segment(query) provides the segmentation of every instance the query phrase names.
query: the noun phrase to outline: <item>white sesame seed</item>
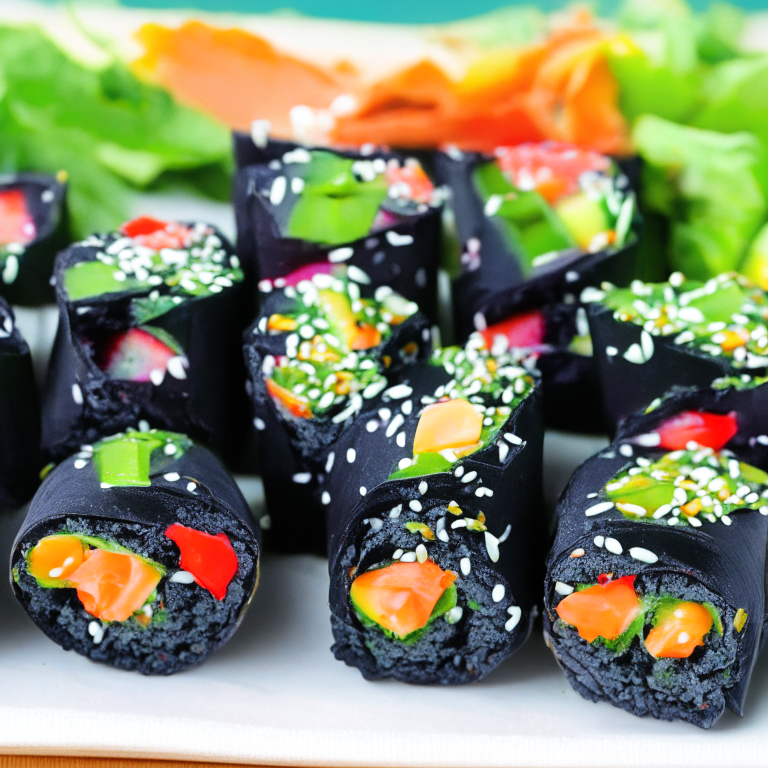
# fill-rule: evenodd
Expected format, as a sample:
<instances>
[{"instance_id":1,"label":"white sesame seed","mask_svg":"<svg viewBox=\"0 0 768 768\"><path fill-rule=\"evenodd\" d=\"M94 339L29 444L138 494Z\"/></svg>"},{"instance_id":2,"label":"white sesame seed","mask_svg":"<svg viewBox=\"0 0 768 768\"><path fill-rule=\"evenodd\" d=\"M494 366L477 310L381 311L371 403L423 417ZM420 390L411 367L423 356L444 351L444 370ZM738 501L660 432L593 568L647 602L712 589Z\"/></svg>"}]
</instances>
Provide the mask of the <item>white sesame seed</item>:
<instances>
[{"instance_id":1,"label":"white sesame seed","mask_svg":"<svg viewBox=\"0 0 768 768\"><path fill-rule=\"evenodd\" d=\"M328 252L328 260L332 263L337 263L345 261L352 257L354 254L354 249L350 247L341 247Z\"/></svg>"},{"instance_id":2,"label":"white sesame seed","mask_svg":"<svg viewBox=\"0 0 768 768\"><path fill-rule=\"evenodd\" d=\"M88 463L88 461L84 459L77 459L74 463L74 468L77 469L82 469L86 467Z\"/></svg>"},{"instance_id":3,"label":"white sesame seed","mask_svg":"<svg viewBox=\"0 0 768 768\"><path fill-rule=\"evenodd\" d=\"M322 495L321 496L321 501L323 505L329 505L331 501L331 497L328 491L323 491Z\"/></svg>"},{"instance_id":4,"label":"white sesame seed","mask_svg":"<svg viewBox=\"0 0 768 768\"><path fill-rule=\"evenodd\" d=\"M367 432L372 433L377 430L379 425L377 421L373 420L366 422L366 428Z\"/></svg>"},{"instance_id":5,"label":"white sesame seed","mask_svg":"<svg viewBox=\"0 0 768 768\"><path fill-rule=\"evenodd\" d=\"M471 571L471 565L470 561L468 557L463 557L460 561L460 570L464 576L468 576Z\"/></svg>"},{"instance_id":6,"label":"white sesame seed","mask_svg":"<svg viewBox=\"0 0 768 768\"><path fill-rule=\"evenodd\" d=\"M631 547L629 553L632 558L645 563L652 564L658 562L658 556L649 550L641 547Z\"/></svg>"},{"instance_id":7,"label":"white sesame seed","mask_svg":"<svg viewBox=\"0 0 768 768\"><path fill-rule=\"evenodd\" d=\"M105 630L101 623L96 621L91 621L88 626L88 633L93 639L94 644L99 645L102 641L104 636Z\"/></svg>"},{"instance_id":8,"label":"white sesame seed","mask_svg":"<svg viewBox=\"0 0 768 768\"><path fill-rule=\"evenodd\" d=\"M478 474L477 471L472 470L462 477L461 482L466 484L471 482L476 479Z\"/></svg>"},{"instance_id":9,"label":"white sesame seed","mask_svg":"<svg viewBox=\"0 0 768 768\"><path fill-rule=\"evenodd\" d=\"M417 512L421 512L423 508L421 503L417 500L413 500L409 502L409 508L413 511Z\"/></svg>"},{"instance_id":10,"label":"white sesame seed","mask_svg":"<svg viewBox=\"0 0 768 768\"><path fill-rule=\"evenodd\" d=\"M82 405L84 401L82 391L78 383L74 383L71 388L73 401L78 405Z\"/></svg>"},{"instance_id":11,"label":"white sesame seed","mask_svg":"<svg viewBox=\"0 0 768 768\"><path fill-rule=\"evenodd\" d=\"M403 234L402 235L392 230L386 231L386 238L389 243L394 246L403 246L412 244L415 240L411 235Z\"/></svg>"},{"instance_id":12,"label":"white sesame seed","mask_svg":"<svg viewBox=\"0 0 768 768\"><path fill-rule=\"evenodd\" d=\"M396 443L400 448L404 448L406 443L406 434L400 431L396 437Z\"/></svg>"},{"instance_id":13,"label":"white sesame seed","mask_svg":"<svg viewBox=\"0 0 768 768\"><path fill-rule=\"evenodd\" d=\"M193 574L187 571L180 570L171 575L169 579L170 582L184 584L190 584L194 583L194 579Z\"/></svg>"},{"instance_id":14,"label":"white sesame seed","mask_svg":"<svg viewBox=\"0 0 768 768\"><path fill-rule=\"evenodd\" d=\"M508 632L512 632L518 624L520 620L522 615L522 611L520 607L516 606L510 606L507 610L510 615L510 619L505 623L505 630Z\"/></svg>"},{"instance_id":15,"label":"white sesame seed","mask_svg":"<svg viewBox=\"0 0 768 768\"><path fill-rule=\"evenodd\" d=\"M354 463L354 462L356 458L356 450L353 448L349 448L347 451L346 457L349 464Z\"/></svg>"},{"instance_id":16,"label":"white sesame seed","mask_svg":"<svg viewBox=\"0 0 768 768\"><path fill-rule=\"evenodd\" d=\"M404 552L403 550L399 548L393 553L393 558L394 560L398 560L403 556Z\"/></svg>"},{"instance_id":17,"label":"white sesame seed","mask_svg":"<svg viewBox=\"0 0 768 768\"><path fill-rule=\"evenodd\" d=\"M163 477L166 481L170 482L174 482L179 481L180 477L179 473L175 472L165 473Z\"/></svg>"},{"instance_id":18,"label":"white sesame seed","mask_svg":"<svg viewBox=\"0 0 768 768\"><path fill-rule=\"evenodd\" d=\"M301 472L293 475L292 478L293 482L300 484L308 484L312 478L312 474L309 472Z\"/></svg>"},{"instance_id":19,"label":"white sesame seed","mask_svg":"<svg viewBox=\"0 0 768 768\"><path fill-rule=\"evenodd\" d=\"M460 519L462 520L457 520L453 522L452 521L451 527L452 529L456 529L466 527L466 520Z\"/></svg>"},{"instance_id":20,"label":"white sesame seed","mask_svg":"<svg viewBox=\"0 0 768 768\"><path fill-rule=\"evenodd\" d=\"M619 452L622 456L629 457L633 456L633 449L631 445L627 444L622 444L619 448Z\"/></svg>"},{"instance_id":21,"label":"white sesame seed","mask_svg":"<svg viewBox=\"0 0 768 768\"><path fill-rule=\"evenodd\" d=\"M605 537L601 535L599 535L594 538L594 543L596 547L601 548L604 546L605 542Z\"/></svg>"},{"instance_id":22,"label":"white sesame seed","mask_svg":"<svg viewBox=\"0 0 768 768\"><path fill-rule=\"evenodd\" d=\"M138 423L138 428L140 432L145 433L150 432L150 426L148 421L144 419L140 419Z\"/></svg>"},{"instance_id":23,"label":"white sesame seed","mask_svg":"<svg viewBox=\"0 0 768 768\"><path fill-rule=\"evenodd\" d=\"M610 552L614 554L619 555L623 553L623 549L620 543L615 538L607 537L605 540L605 548Z\"/></svg>"},{"instance_id":24,"label":"white sesame seed","mask_svg":"<svg viewBox=\"0 0 768 768\"><path fill-rule=\"evenodd\" d=\"M500 556L499 549L499 543L498 539L487 531L484 533L486 549L492 562L497 562Z\"/></svg>"},{"instance_id":25,"label":"white sesame seed","mask_svg":"<svg viewBox=\"0 0 768 768\"><path fill-rule=\"evenodd\" d=\"M464 467L460 465L455 469L454 474L457 477L461 477L464 473Z\"/></svg>"},{"instance_id":26,"label":"white sesame seed","mask_svg":"<svg viewBox=\"0 0 768 768\"><path fill-rule=\"evenodd\" d=\"M592 506L585 510L585 515L589 517L604 513L614 507L614 503L609 501L601 502Z\"/></svg>"},{"instance_id":27,"label":"white sesame seed","mask_svg":"<svg viewBox=\"0 0 768 768\"><path fill-rule=\"evenodd\" d=\"M500 602L504 598L505 594L505 589L504 585L500 584L496 584L492 591L492 600L496 603Z\"/></svg>"},{"instance_id":28,"label":"white sesame seed","mask_svg":"<svg viewBox=\"0 0 768 768\"><path fill-rule=\"evenodd\" d=\"M164 447L164 455L171 456L177 453L178 447L173 443L167 443Z\"/></svg>"},{"instance_id":29,"label":"white sesame seed","mask_svg":"<svg viewBox=\"0 0 768 768\"><path fill-rule=\"evenodd\" d=\"M412 460L406 457L406 458L401 459L398 463L398 468L401 470L405 469L411 466L412 464Z\"/></svg>"},{"instance_id":30,"label":"white sesame seed","mask_svg":"<svg viewBox=\"0 0 768 768\"><path fill-rule=\"evenodd\" d=\"M511 532L511 524L508 524L500 537L498 537L498 543L500 544L506 541L509 536Z\"/></svg>"},{"instance_id":31,"label":"white sesame seed","mask_svg":"<svg viewBox=\"0 0 768 768\"><path fill-rule=\"evenodd\" d=\"M509 446L504 442L499 441L498 445L499 457L499 463L503 464L507 457L509 452Z\"/></svg>"},{"instance_id":32,"label":"white sesame seed","mask_svg":"<svg viewBox=\"0 0 768 768\"><path fill-rule=\"evenodd\" d=\"M418 489L420 494L423 495L427 493L428 489L428 485L426 481L421 481L419 484Z\"/></svg>"},{"instance_id":33,"label":"white sesame seed","mask_svg":"<svg viewBox=\"0 0 768 768\"><path fill-rule=\"evenodd\" d=\"M574 592L574 588L573 587L558 580L555 585L555 592L561 595L566 596Z\"/></svg>"},{"instance_id":34,"label":"white sesame seed","mask_svg":"<svg viewBox=\"0 0 768 768\"><path fill-rule=\"evenodd\" d=\"M383 394L391 399L403 399L410 396L413 391L412 387L405 384L399 384L387 389Z\"/></svg>"},{"instance_id":35,"label":"white sesame seed","mask_svg":"<svg viewBox=\"0 0 768 768\"><path fill-rule=\"evenodd\" d=\"M359 490L359 492L361 496L365 496L367 493L367 489L363 486L361 486Z\"/></svg>"},{"instance_id":36,"label":"white sesame seed","mask_svg":"<svg viewBox=\"0 0 768 768\"><path fill-rule=\"evenodd\" d=\"M416 553L412 551L408 551L403 554L400 559L401 562L415 562L417 558Z\"/></svg>"},{"instance_id":37,"label":"white sesame seed","mask_svg":"<svg viewBox=\"0 0 768 768\"><path fill-rule=\"evenodd\" d=\"M372 530L372 531L376 532L380 530L383 526L383 521L379 518L369 518L368 522Z\"/></svg>"},{"instance_id":38,"label":"white sesame seed","mask_svg":"<svg viewBox=\"0 0 768 768\"><path fill-rule=\"evenodd\" d=\"M197 487L197 485L193 482L189 482L187 485L187 491L191 493L194 493Z\"/></svg>"},{"instance_id":39,"label":"white sesame seed","mask_svg":"<svg viewBox=\"0 0 768 768\"><path fill-rule=\"evenodd\" d=\"M521 438L516 435L512 433L505 433L504 436L505 440L514 445L519 445L523 442Z\"/></svg>"}]
</instances>

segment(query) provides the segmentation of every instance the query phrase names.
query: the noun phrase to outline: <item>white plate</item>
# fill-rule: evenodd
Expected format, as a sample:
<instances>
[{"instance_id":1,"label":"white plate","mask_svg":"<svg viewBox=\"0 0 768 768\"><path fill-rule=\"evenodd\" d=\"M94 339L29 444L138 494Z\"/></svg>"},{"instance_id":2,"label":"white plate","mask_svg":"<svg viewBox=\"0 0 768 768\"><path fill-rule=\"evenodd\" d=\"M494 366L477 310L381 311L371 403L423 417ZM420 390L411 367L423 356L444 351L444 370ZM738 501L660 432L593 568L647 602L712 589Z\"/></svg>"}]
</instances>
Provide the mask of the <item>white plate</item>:
<instances>
[{"instance_id":1,"label":"white plate","mask_svg":"<svg viewBox=\"0 0 768 768\"><path fill-rule=\"evenodd\" d=\"M640 719L605 704L593 705L571 690L542 639L539 625L525 647L482 682L462 687L417 687L391 681L367 683L356 670L335 660L329 650L332 641L327 604L327 561L314 556L267 556L263 560L261 584L244 622L230 643L204 665L169 678L152 678L111 669L60 649L34 626L6 588L0 591L0 669L5 705L0 708L0 752L64 754L244 762L272 765L390 766L590 766L639 766L745 767L765 765L768 736L768 667L763 659L756 669L743 721L728 712L709 733L686 724ZM547 441L547 488L554 493L577 463L605 443L599 439L551 433ZM7 555L21 516L17 514L0 521L0 544ZM251 499L259 497L259 484L251 480L242 485Z\"/></svg>"}]
</instances>

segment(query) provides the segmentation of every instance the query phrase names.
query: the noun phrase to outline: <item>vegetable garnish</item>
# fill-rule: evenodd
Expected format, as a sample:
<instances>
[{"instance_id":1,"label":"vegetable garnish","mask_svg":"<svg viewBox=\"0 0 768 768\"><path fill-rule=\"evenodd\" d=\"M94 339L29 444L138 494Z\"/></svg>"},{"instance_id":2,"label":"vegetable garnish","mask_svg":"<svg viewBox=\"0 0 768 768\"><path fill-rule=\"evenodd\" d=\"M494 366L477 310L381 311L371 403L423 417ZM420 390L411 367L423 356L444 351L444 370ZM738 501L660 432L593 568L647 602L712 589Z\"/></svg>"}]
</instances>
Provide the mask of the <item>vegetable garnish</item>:
<instances>
[{"instance_id":1,"label":"vegetable garnish","mask_svg":"<svg viewBox=\"0 0 768 768\"><path fill-rule=\"evenodd\" d=\"M165 535L176 543L181 552L180 565L182 569L191 573L196 583L206 589L219 601L225 598L228 586L238 571L238 559L227 534L221 533L214 535L175 523L166 530Z\"/></svg>"},{"instance_id":2,"label":"vegetable garnish","mask_svg":"<svg viewBox=\"0 0 768 768\"><path fill-rule=\"evenodd\" d=\"M633 466L621 472L605 485L605 494L627 518L670 525L687 525L700 528L703 520L712 523L719 521L727 525L731 524L730 513L759 510L761 514L768 514L768 474L725 453L718 453L709 448L678 450L668 453L653 461L644 457L638 457Z\"/></svg>"},{"instance_id":3,"label":"vegetable garnish","mask_svg":"<svg viewBox=\"0 0 768 768\"><path fill-rule=\"evenodd\" d=\"M94 549L85 551L85 561L76 571L69 575L68 582L77 589L78 596L87 612L104 621L125 621L141 608L155 589L164 572L154 567L146 560L135 555Z\"/></svg>"},{"instance_id":4,"label":"vegetable garnish","mask_svg":"<svg viewBox=\"0 0 768 768\"><path fill-rule=\"evenodd\" d=\"M441 597L457 578L456 574L443 570L429 559L424 562L397 563L365 573L355 578L350 589L350 598L355 609L368 619L402 638L426 625Z\"/></svg>"},{"instance_id":5,"label":"vegetable garnish","mask_svg":"<svg viewBox=\"0 0 768 768\"><path fill-rule=\"evenodd\" d=\"M668 599L660 603L655 612L652 623L654 625L645 639L645 646L649 653L656 658L687 658L692 654L696 647L704 645L704 639L713 627L713 615L707 608L699 603Z\"/></svg>"},{"instance_id":6,"label":"vegetable garnish","mask_svg":"<svg viewBox=\"0 0 768 768\"><path fill-rule=\"evenodd\" d=\"M685 411L663 422L655 431L660 437L659 447L665 450L676 450L688 448L690 443L694 443L698 446L720 450L738 433L738 426L735 412L727 414L717 414L698 411Z\"/></svg>"},{"instance_id":7,"label":"vegetable garnish","mask_svg":"<svg viewBox=\"0 0 768 768\"><path fill-rule=\"evenodd\" d=\"M31 551L28 558L28 568L30 573L42 586L51 587L63 586L69 576L77 570L84 560L84 545L78 537L64 534L48 536L42 539L38 543Z\"/></svg>"},{"instance_id":8,"label":"vegetable garnish","mask_svg":"<svg viewBox=\"0 0 768 768\"><path fill-rule=\"evenodd\" d=\"M419 420L414 438L413 453L417 454L428 452L438 453L445 449L454 449L476 445L480 439L483 423L482 417L467 399L459 398L436 403L425 408Z\"/></svg>"},{"instance_id":9,"label":"vegetable garnish","mask_svg":"<svg viewBox=\"0 0 768 768\"><path fill-rule=\"evenodd\" d=\"M36 238L36 225L28 209L25 195L22 189L9 189L0 191L0 247L14 244L23 246L28 244Z\"/></svg>"},{"instance_id":10,"label":"vegetable garnish","mask_svg":"<svg viewBox=\"0 0 768 768\"><path fill-rule=\"evenodd\" d=\"M557 613L563 621L576 627L580 636L589 642L601 637L607 640L615 640L627 630L641 611L641 604L634 587L635 576L625 576L618 579L610 579L603 575L599 584L568 594L556 607Z\"/></svg>"},{"instance_id":11,"label":"vegetable garnish","mask_svg":"<svg viewBox=\"0 0 768 768\"><path fill-rule=\"evenodd\" d=\"M544 343L546 328L546 323L543 312L539 310L533 310L528 312L521 313L488 327L481 332L487 349L495 351L499 349L503 351L513 348L535 349Z\"/></svg>"},{"instance_id":12,"label":"vegetable garnish","mask_svg":"<svg viewBox=\"0 0 768 768\"><path fill-rule=\"evenodd\" d=\"M143 216L123 224L120 228L121 233L131 238L138 244L157 251L163 248L179 249L190 247L195 233L193 228L174 222L161 221L147 216Z\"/></svg>"},{"instance_id":13,"label":"vegetable garnish","mask_svg":"<svg viewBox=\"0 0 768 768\"><path fill-rule=\"evenodd\" d=\"M183 370L189 364L176 344L172 347L164 341L172 342L167 333L160 333L158 329L132 328L124 332L115 333L91 343L96 365L112 379L139 382L161 383L169 368L169 363L177 357ZM181 370L175 370L172 363L170 368L181 375Z\"/></svg>"}]
</instances>

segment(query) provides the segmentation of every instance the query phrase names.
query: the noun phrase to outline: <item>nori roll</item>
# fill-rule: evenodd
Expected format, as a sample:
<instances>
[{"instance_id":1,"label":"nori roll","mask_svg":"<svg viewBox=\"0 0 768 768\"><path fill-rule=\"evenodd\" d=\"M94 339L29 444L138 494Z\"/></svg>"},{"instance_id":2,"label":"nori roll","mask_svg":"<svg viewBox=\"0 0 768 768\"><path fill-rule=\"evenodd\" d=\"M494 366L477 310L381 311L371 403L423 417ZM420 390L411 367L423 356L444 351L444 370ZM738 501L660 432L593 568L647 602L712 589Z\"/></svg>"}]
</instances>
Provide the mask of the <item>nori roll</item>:
<instances>
[{"instance_id":1,"label":"nori roll","mask_svg":"<svg viewBox=\"0 0 768 768\"><path fill-rule=\"evenodd\" d=\"M12 587L21 604L46 635L63 647L117 668L151 674L170 674L204 661L233 635L258 583L259 531L238 488L215 456L183 435L153 430L146 432L129 431L85 446L50 472L33 500L14 545L11 562Z\"/></svg>"},{"instance_id":2,"label":"nori roll","mask_svg":"<svg viewBox=\"0 0 768 768\"><path fill-rule=\"evenodd\" d=\"M253 269L260 280L271 284L283 278L289 286L317 272L328 273L338 264L347 270L350 278L360 281L364 296L371 296L377 287L385 285L418 304L430 318L436 317L437 271L440 254L442 198L417 160L375 150L367 154L308 148L286 142L271 142L247 156L258 161L238 169L234 193L238 236L237 249L246 269Z\"/></svg>"},{"instance_id":3,"label":"nori roll","mask_svg":"<svg viewBox=\"0 0 768 768\"><path fill-rule=\"evenodd\" d=\"M427 321L418 311L417 305L381 286L372 299L361 298L358 283L320 273L309 280L266 293L260 316L246 333L244 350L254 411L254 423L260 434L261 468L269 516L268 546L284 550L325 552L324 514L314 495L319 478L325 471L324 452L365 408L366 404L399 376L400 369L431 352L431 337Z\"/></svg>"},{"instance_id":4,"label":"nori roll","mask_svg":"<svg viewBox=\"0 0 768 768\"><path fill-rule=\"evenodd\" d=\"M359 669L366 679L394 678L411 683L461 684L481 679L523 644L530 632L539 599L547 525L541 500L542 418L535 371L507 353L494 357L470 344L464 349L453 347L436 350L431 360L408 367L400 384L384 391L334 444L328 454L328 472L319 492L328 512L330 595L335 657Z\"/></svg>"},{"instance_id":5,"label":"nori roll","mask_svg":"<svg viewBox=\"0 0 768 768\"><path fill-rule=\"evenodd\" d=\"M20 506L31 497L38 483L40 467L40 408L29 347L23 339L15 323L14 314L4 299L0 298L0 509Z\"/></svg>"},{"instance_id":6,"label":"nori roll","mask_svg":"<svg viewBox=\"0 0 768 768\"><path fill-rule=\"evenodd\" d=\"M183 432L213 447L228 459L235 459L241 446L247 403L240 339L246 323L245 288L239 262L223 235L207 223L168 223L145 217L126 223L119 232L92 237L65 250L57 259L56 272L59 324L43 401L43 450L49 458L58 461L85 443L146 422L155 427Z\"/></svg>"},{"instance_id":7,"label":"nori roll","mask_svg":"<svg viewBox=\"0 0 768 768\"><path fill-rule=\"evenodd\" d=\"M0 295L12 304L35 306L55 302L55 293L51 281L56 254L68 244L68 227L66 211L66 184L57 178L40 173L0 174Z\"/></svg>"},{"instance_id":8,"label":"nori roll","mask_svg":"<svg viewBox=\"0 0 768 768\"><path fill-rule=\"evenodd\" d=\"M454 266L453 299L456 336L464 340L474 331L481 332L489 348L513 346L536 350L540 355L546 417L551 426L582 431L600 431L601 419L594 366L586 318L577 298L584 286L604 280L627 284L634 274L638 223L635 198L627 179L607 156L553 142L498 148L493 156L455 151L437 155L438 178L449 187L455 234L461 252L460 263Z\"/></svg>"},{"instance_id":9,"label":"nori roll","mask_svg":"<svg viewBox=\"0 0 768 768\"><path fill-rule=\"evenodd\" d=\"M634 417L620 439L585 463L575 474L559 503L557 535L548 559L545 599L545 637L572 686L586 699L607 701L630 712L670 720L679 718L708 729L717 722L726 705L740 715L760 642L765 613L765 555L768 542L768 473L744 460L743 447L749 448L748 457L766 467L768 435L755 434L751 400L733 387L726 390L678 393L657 411Z\"/></svg>"},{"instance_id":10,"label":"nori roll","mask_svg":"<svg viewBox=\"0 0 768 768\"><path fill-rule=\"evenodd\" d=\"M589 303L588 318L600 380L605 416L612 433L627 416L647 407L675 386L706 388L716 378L741 374L764 375L768 369L768 294L738 274L722 274L704 283L687 280L681 273L673 273L668 282L653 284L634 280L626 290L607 283L600 288L586 288L581 298Z\"/></svg>"}]
</instances>

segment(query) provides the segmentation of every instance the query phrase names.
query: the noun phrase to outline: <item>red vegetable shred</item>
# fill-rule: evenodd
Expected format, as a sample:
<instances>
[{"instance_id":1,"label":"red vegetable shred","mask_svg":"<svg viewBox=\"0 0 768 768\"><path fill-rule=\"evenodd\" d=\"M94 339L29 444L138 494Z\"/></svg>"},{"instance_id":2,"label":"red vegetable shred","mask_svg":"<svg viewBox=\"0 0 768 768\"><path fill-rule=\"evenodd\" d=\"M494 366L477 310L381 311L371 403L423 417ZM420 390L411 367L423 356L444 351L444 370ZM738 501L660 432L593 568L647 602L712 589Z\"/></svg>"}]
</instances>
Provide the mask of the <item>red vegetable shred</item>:
<instances>
[{"instance_id":1,"label":"red vegetable shred","mask_svg":"<svg viewBox=\"0 0 768 768\"><path fill-rule=\"evenodd\" d=\"M21 189L0 190L0 244L17 243L25 246L36 238L36 228L35 223L28 210L25 195Z\"/></svg>"},{"instance_id":2,"label":"red vegetable shred","mask_svg":"<svg viewBox=\"0 0 768 768\"><path fill-rule=\"evenodd\" d=\"M499 336L506 338L509 347L531 348L543 345L546 327L544 316L541 311L535 310L515 315L499 323L490 326L481 332L487 348L492 349L495 338Z\"/></svg>"},{"instance_id":3,"label":"red vegetable shred","mask_svg":"<svg viewBox=\"0 0 768 768\"><path fill-rule=\"evenodd\" d=\"M659 446L666 450L674 450L685 449L689 442L694 442L700 446L720 450L734 437L738 430L738 426L735 412L723 415L704 412L690 411L685 411L663 422L656 431L660 438Z\"/></svg>"},{"instance_id":4,"label":"red vegetable shred","mask_svg":"<svg viewBox=\"0 0 768 768\"><path fill-rule=\"evenodd\" d=\"M165 531L166 536L176 543L181 552L180 565L182 569L191 573L196 583L206 589L218 600L223 600L226 595L227 588L237 571L238 565L238 558L227 535L222 532L214 535L175 523Z\"/></svg>"}]
</instances>

